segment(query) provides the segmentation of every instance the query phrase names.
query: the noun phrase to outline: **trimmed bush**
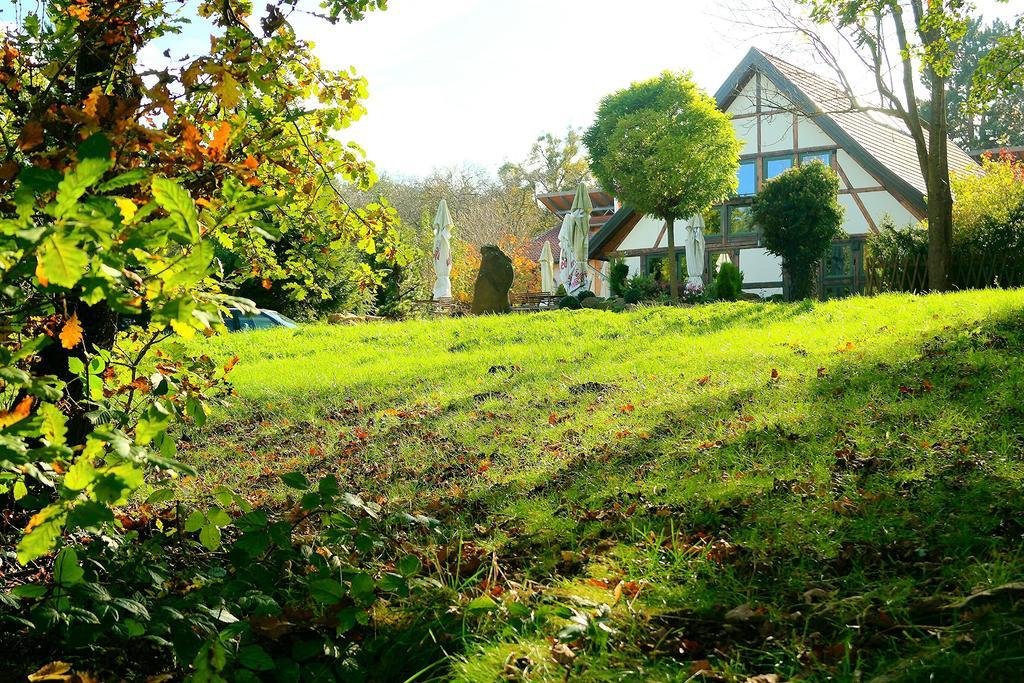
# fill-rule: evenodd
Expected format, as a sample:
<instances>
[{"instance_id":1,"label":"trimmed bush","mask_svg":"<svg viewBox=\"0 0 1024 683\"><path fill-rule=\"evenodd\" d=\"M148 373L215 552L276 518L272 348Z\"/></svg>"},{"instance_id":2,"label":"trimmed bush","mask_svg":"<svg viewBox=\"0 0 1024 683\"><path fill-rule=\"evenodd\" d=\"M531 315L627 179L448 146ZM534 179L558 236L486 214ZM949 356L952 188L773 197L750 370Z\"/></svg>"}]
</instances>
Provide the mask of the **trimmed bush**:
<instances>
[{"instance_id":1,"label":"trimmed bush","mask_svg":"<svg viewBox=\"0 0 1024 683\"><path fill-rule=\"evenodd\" d=\"M595 293L589 290L584 290L576 295L576 298L581 302L589 298L596 297Z\"/></svg>"},{"instance_id":2,"label":"trimmed bush","mask_svg":"<svg viewBox=\"0 0 1024 683\"><path fill-rule=\"evenodd\" d=\"M617 296L623 296L626 290L629 268L627 264L619 258L611 264L609 276L609 286L611 293Z\"/></svg>"},{"instance_id":3,"label":"trimmed bush","mask_svg":"<svg viewBox=\"0 0 1024 683\"><path fill-rule=\"evenodd\" d=\"M739 299L742 294L743 275L739 268L730 262L726 262L721 265L715 280L714 294L717 298L724 301L735 301Z\"/></svg>"},{"instance_id":4,"label":"trimmed bush","mask_svg":"<svg viewBox=\"0 0 1024 683\"><path fill-rule=\"evenodd\" d=\"M835 171L819 163L811 163L787 171L766 183L754 199L752 210L754 223L761 230L766 251L782 258L784 269L789 277L788 297L793 301L813 297L816 272L822 259L831 247L832 242L843 235L842 226L844 209L838 202L839 181Z\"/></svg>"},{"instance_id":5,"label":"trimmed bush","mask_svg":"<svg viewBox=\"0 0 1024 683\"><path fill-rule=\"evenodd\" d=\"M578 298L571 296L565 296L559 301L558 306L559 309L577 310L581 308L581 303Z\"/></svg>"}]
</instances>

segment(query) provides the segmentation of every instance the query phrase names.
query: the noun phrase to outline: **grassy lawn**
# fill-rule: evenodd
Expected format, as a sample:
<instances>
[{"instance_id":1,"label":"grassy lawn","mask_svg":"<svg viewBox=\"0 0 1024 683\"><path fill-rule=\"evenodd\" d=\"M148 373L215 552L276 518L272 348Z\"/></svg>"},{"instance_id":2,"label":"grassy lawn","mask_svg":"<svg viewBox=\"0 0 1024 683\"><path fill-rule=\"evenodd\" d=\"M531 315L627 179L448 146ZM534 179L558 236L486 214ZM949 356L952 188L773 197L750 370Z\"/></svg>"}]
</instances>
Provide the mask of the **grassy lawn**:
<instances>
[{"instance_id":1,"label":"grassy lawn","mask_svg":"<svg viewBox=\"0 0 1024 683\"><path fill-rule=\"evenodd\" d=\"M212 356L242 358L233 372L239 399L182 442L182 457L200 472L179 485L198 500L225 484L256 500L285 498L278 473L336 474L347 488L428 526L411 547L427 565L414 597L377 607L377 637L365 645L381 680L461 680L732 681L774 672L780 680L1019 680L1024 666L1024 613L1012 607L1024 594L1024 564L1024 291L987 291L925 297L896 296L796 305L735 303L687 309L652 308L619 315L592 311L271 331L223 336L201 342ZM569 648L552 647L560 631Z\"/></svg>"}]
</instances>

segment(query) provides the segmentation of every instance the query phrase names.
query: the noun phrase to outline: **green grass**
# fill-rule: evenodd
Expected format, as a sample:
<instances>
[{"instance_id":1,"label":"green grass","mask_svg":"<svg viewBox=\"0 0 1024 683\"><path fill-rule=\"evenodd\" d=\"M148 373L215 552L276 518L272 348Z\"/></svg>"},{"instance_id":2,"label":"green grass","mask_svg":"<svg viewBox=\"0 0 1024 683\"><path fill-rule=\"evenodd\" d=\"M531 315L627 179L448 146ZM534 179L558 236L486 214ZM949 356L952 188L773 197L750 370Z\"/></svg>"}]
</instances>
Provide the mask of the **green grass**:
<instances>
[{"instance_id":1,"label":"green grass","mask_svg":"<svg viewBox=\"0 0 1024 683\"><path fill-rule=\"evenodd\" d=\"M592 618L607 603L611 634L592 623L572 645L571 681L686 681L705 664L727 682L774 671L784 680L1017 680L1024 667L1024 614L1013 609L1013 590L950 609L966 596L1024 578L1024 291L987 291L934 296L894 296L797 305L735 303L686 309L652 308L619 315L590 311L285 330L231 335L202 341L207 354L242 357L233 374L239 398L182 443L182 456L200 471L180 486L197 499L222 484L260 500L286 497L276 473L337 474L347 489L440 522L433 541L417 549L430 565L417 598L379 609L379 636L367 649L377 654L379 680L563 680L567 671L552 659L551 644L571 607ZM486 610L471 601L496 584L502 592ZM747 604L746 618L727 612Z\"/></svg>"}]
</instances>

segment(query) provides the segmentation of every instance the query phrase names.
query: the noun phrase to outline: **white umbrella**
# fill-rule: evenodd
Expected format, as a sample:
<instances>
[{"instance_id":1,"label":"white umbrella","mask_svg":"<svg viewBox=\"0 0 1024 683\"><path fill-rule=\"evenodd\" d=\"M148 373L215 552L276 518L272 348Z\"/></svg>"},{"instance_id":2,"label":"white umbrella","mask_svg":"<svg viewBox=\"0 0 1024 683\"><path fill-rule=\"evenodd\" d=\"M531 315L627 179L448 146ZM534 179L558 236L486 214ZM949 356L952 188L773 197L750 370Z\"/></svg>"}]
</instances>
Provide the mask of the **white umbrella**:
<instances>
[{"instance_id":1,"label":"white umbrella","mask_svg":"<svg viewBox=\"0 0 1024 683\"><path fill-rule=\"evenodd\" d=\"M450 278L452 261L450 242L450 229L452 224L445 199L441 199L433 223L434 234L433 261L436 277L436 281L433 291L433 300L451 298L451 291L452 287Z\"/></svg>"},{"instance_id":2,"label":"white umbrella","mask_svg":"<svg viewBox=\"0 0 1024 683\"><path fill-rule=\"evenodd\" d=\"M588 283L587 267L590 229L589 223L592 204L585 182L580 181L570 211L566 216L559 234L559 240L562 251L560 266L563 283L568 294L574 294L584 290Z\"/></svg>"},{"instance_id":3,"label":"white umbrella","mask_svg":"<svg viewBox=\"0 0 1024 683\"><path fill-rule=\"evenodd\" d=\"M702 215L698 214L690 218L687 227L687 237L685 245L685 254L688 276L688 284L702 285L705 260L705 250L706 246L704 234L705 223Z\"/></svg>"},{"instance_id":4,"label":"white umbrella","mask_svg":"<svg viewBox=\"0 0 1024 683\"><path fill-rule=\"evenodd\" d=\"M554 261L551 246L549 241L545 241L541 251L540 259L541 291L548 293L554 293L556 289L554 277Z\"/></svg>"}]
</instances>

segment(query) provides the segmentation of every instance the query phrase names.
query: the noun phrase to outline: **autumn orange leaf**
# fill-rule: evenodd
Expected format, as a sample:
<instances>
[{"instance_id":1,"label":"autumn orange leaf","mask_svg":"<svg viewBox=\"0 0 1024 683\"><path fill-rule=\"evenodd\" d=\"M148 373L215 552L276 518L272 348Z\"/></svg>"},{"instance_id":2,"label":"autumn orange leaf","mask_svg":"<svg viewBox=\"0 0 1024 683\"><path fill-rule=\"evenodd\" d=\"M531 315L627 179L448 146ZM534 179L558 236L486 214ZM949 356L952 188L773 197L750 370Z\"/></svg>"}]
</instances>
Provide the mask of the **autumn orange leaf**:
<instances>
[{"instance_id":1,"label":"autumn orange leaf","mask_svg":"<svg viewBox=\"0 0 1024 683\"><path fill-rule=\"evenodd\" d=\"M627 405L623 405L620 409L620 413L627 413L632 412L636 409L635 408L633 404L625 404Z\"/></svg>"},{"instance_id":2,"label":"autumn orange leaf","mask_svg":"<svg viewBox=\"0 0 1024 683\"><path fill-rule=\"evenodd\" d=\"M226 374L231 371L239 361L239 356L235 355L224 365L224 370Z\"/></svg>"},{"instance_id":3,"label":"autumn orange leaf","mask_svg":"<svg viewBox=\"0 0 1024 683\"><path fill-rule=\"evenodd\" d=\"M28 151L42 144L43 140L43 126L38 122L34 121L30 121L24 127L17 141L18 147L23 151Z\"/></svg>"},{"instance_id":4,"label":"autumn orange leaf","mask_svg":"<svg viewBox=\"0 0 1024 683\"><path fill-rule=\"evenodd\" d=\"M710 375L705 375L699 379L698 378L697 383L699 386L703 386L707 384L710 379Z\"/></svg>"},{"instance_id":5,"label":"autumn orange leaf","mask_svg":"<svg viewBox=\"0 0 1024 683\"><path fill-rule=\"evenodd\" d=\"M242 165L246 168L253 171L257 169L259 164L256 158L249 154Z\"/></svg>"},{"instance_id":6,"label":"autumn orange leaf","mask_svg":"<svg viewBox=\"0 0 1024 683\"><path fill-rule=\"evenodd\" d=\"M771 370L771 379L776 380L778 380L780 376L778 371L774 366Z\"/></svg>"},{"instance_id":7,"label":"autumn orange leaf","mask_svg":"<svg viewBox=\"0 0 1024 683\"><path fill-rule=\"evenodd\" d=\"M80 323L76 312L65 324L59 336L63 348L67 349L71 349L81 343L83 338L83 329Z\"/></svg>"},{"instance_id":8,"label":"autumn orange leaf","mask_svg":"<svg viewBox=\"0 0 1024 683\"><path fill-rule=\"evenodd\" d=\"M28 416L30 412L32 404L32 397L26 396L10 410L6 411L0 412L0 429L3 429L18 422Z\"/></svg>"},{"instance_id":9,"label":"autumn orange leaf","mask_svg":"<svg viewBox=\"0 0 1024 683\"><path fill-rule=\"evenodd\" d=\"M228 140L232 130L230 123L222 121L215 132L213 139L209 146L208 151L210 157L216 160L222 160L227 147Z\"/></svg>"}]
</instances>

